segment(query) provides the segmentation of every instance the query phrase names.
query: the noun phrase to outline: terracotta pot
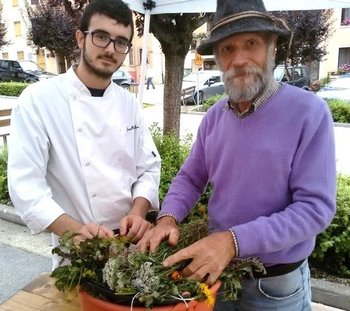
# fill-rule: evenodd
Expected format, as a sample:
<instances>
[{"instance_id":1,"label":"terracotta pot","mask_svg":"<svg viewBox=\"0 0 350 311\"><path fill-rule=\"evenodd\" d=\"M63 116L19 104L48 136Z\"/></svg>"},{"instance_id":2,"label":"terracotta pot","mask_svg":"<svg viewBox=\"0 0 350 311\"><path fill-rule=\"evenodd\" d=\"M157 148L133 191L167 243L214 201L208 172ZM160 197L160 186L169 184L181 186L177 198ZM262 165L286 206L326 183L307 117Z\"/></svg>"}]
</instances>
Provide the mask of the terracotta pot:
<instances>
[{"instance_id":1,"label":"terracotta pot","mask_svg":"<svg viewBox=\"0 0 350 311\"><path fill-rule=\"evenodd\" d=\"M87 293L86 291L80 290L79 294L81 306L82 311L131 311L130 306L122 305L115 304L101 299L96 298ZM157 311L212 311L214 307L209 305L205 302L192 301L188 303L188 307L183 303L179 303L175 305L161 306L157 306L152 308L152 310ZM210 289L213 293L214 297L221 284L222 283L216 282ZM133 307L132 310L135 311L147 311L146 307Z\"/></svg>"}]
</instances>

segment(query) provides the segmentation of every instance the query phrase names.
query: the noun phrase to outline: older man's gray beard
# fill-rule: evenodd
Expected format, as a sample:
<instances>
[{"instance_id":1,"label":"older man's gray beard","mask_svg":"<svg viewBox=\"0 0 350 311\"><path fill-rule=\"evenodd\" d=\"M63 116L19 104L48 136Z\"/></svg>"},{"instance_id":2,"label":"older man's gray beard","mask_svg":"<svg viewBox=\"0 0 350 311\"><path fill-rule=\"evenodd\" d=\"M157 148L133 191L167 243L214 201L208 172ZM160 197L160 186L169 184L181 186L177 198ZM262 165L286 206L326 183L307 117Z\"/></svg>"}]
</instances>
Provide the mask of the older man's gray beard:
<instances>
[{"instance_id":1,"label":"older man's gray beard","mask_svg":"<svg viewBox=\"0 0 350 311\"><path fill-rule=\"evenodd\" d=\"M225 86L226 91L231 101L238 103L239 102L251 101L263 92L263 91L273 78L272 72L274 67L274 61L270 56L265 66L262 68L256 65L249 65L242 67L238 67L232 68L227 71L223 73L223 78Z\"/></svg>"}]
</instances>

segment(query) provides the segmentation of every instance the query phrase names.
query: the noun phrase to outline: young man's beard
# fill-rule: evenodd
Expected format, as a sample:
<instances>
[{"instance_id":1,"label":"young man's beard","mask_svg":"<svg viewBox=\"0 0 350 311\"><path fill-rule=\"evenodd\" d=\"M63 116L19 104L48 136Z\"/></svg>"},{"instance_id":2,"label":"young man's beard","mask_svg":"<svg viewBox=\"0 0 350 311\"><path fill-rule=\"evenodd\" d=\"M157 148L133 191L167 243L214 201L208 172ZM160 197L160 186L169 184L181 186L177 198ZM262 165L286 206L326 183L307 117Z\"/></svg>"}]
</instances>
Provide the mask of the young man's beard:
<instances>
[{"instance_id":1,"label":"young man's beard","mask_svg":"<svg viewBox=\"0 0 350 311\"><path fill-rule=\"evenodd\" d=\"M112 69L106 68L107 69L99 68L93 63L98 59L95 60L88 55L86 47L84 46L82 53L82 60L84 64L88 71L99 77L106 79L107 79L111 78L112 74L119 69L120 65L117 65L117 63L113 57L111 56L104 56L110 58L110 60L116 62L116 66L116 67Z\"/></svg>"},{"instance_id":2,"label":"young man's beard","mask_svg":"<svg viewBox=\"0 0 350 311\"><path fill-rule=\"evenodd\" d=\"M243 102L254 100L259 94L261 94L266 87L271 81L273 77L272 73L275 66L274 58L269 55L265 64L262 68L256 65L247 65L245 66L232 68L227 71L223 72L223 78L225 86L226 91L231 101L238 103Z\"/></svg>"}]
</instances>

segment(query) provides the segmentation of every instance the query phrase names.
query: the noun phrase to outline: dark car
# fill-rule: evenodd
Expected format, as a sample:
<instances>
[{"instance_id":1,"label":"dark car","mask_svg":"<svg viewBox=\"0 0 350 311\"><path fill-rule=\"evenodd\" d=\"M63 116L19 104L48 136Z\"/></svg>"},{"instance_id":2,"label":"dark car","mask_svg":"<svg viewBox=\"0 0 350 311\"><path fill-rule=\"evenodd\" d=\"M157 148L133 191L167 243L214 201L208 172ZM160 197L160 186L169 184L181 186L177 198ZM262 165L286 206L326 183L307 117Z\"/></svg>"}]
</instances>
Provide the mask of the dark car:
<instances>
[{"instance_id":1,"label":"dark car","mask_svg":"<svg viewBox=\"0 0 350 311\"><path fill-rule=\"evenodd\" d=\"M274 73L274 77L276 81L282 82L308 90L310 89L310 77L309 72L307 67L302 65L292 67L292 66L288 67L287 66L287 70L284 65L279 65L275 68ZM288 69L288 75L287 72Z\"/></svg>"},{"instance_id":2,"label":"dark car","mask_svg":"<svg viewBox=\"0 0 350 311\"><path fill-rule=\"evenodd\" d=\"M130 90L130 87L135 84L135 82L131 74L129 72L120 69L113 73L112 77L112 81L117 84L126 89Z\"/></svg>"},{"instance_id":3,"label":"dark car","mask_svg":"<svg viewBox=\"0 0 350 311\"><path fill-rule=\"evenodd\" d=\"M195 72L193 72L183 78L182 89L183 90L187 89L194 86L194 92L193 97L189 94L187 98L182 99L187 103L194 102L199 104L203 101L211 97L216 95L225 93L225 89L224 84L222 80L222 75L220 71L214 70L202 70Z\"/></svg>"},{"instance_id":4,"label":"dark car","mask_svg":"<svg viewBox=\"0 0 350 311\"><path fill-rule=\"evenodd\" d=\"M31 83L46 79L47 79L56 75L45 71L34 62L29 60L0 60L0 81L5 82L13 81L16 82L24 82Z\"/></svg>"}]
</instances>

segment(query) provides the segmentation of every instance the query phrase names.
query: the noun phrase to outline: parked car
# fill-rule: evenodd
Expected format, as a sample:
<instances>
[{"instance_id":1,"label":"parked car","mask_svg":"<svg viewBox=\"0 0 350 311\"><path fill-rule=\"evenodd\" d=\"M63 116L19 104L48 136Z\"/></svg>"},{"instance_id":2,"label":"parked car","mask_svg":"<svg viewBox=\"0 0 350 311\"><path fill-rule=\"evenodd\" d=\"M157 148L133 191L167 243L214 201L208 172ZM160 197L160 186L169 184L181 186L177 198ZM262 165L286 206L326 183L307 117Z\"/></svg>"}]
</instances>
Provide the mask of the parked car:
<instances>
[{"instance_id":1,"label":"parked car","mask_svg":"<svg viewBox=\"0 0 350 311\"><path fill-rule=\"evenodd\" d=\"M0 62L0 82L8 82L12 81L17 82L24 82L31 83L36 82L40 80L47 79L56 75L45 71L34 62L30 60L5 60L1 59Z\"/></svg>"},{"instance_id":2,"label":"parked car","mask_svg":"<svg viewBox=\"0 0 350 311\"><path fill-rule=\"evenodd\" d=\"M282 82L308 90L310 89L310 77L309 72L307 67L302 65L291 67L293 66L287 67L289 75L287 73L286 69L284 65L279 65L275 68L274 73L274 77L276 81Z\"/></svg>"},{"instance_id":3,"label":"parked car","mask_svg":"<svg viewBox=\"0 0 350 311\"><path fill-rule=\"evenodd\" d=\"M131 85L135 84L135 82L131 74L125 70L119 69L117 71L113 73L112 77L112 81L124 88L129 90Z\"/></svg>"},{"instance_id":4,"label":"parked car","mask_svg":"<svg viewBox=\"0 0 350 311\"><path fill-rule=\"evenodd\" d=\"M350 75L343 75L345 76L340 76L319 90L316 94L324 99L339 99L347 101L350 103Z\"/></svg>"},{"instance_id":5,"label":"parked car","mask_svg":"<svg viewBox=\"0 0 350 311\"><path fill-rule=\"evenodd\" d=\"M182 89L186 89L192 86L195 86L195 89L193 98L189 95L183 100L188 103L192 102L200 104L204 100L215 95L225 93L224 84L222 80L222 76L220 71L212 70L201 70L196 72L192 72L183 78Z\"/></svg>"}]
</instances>

